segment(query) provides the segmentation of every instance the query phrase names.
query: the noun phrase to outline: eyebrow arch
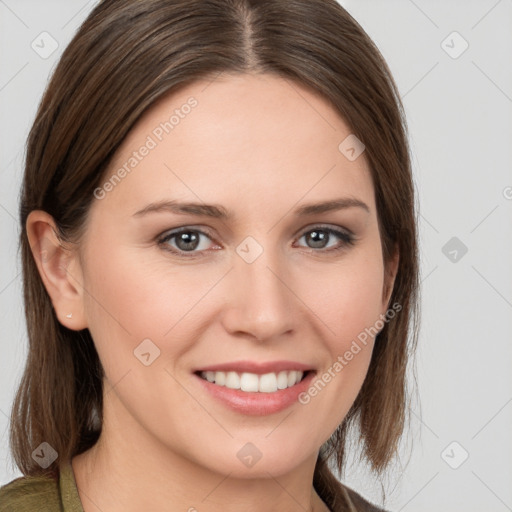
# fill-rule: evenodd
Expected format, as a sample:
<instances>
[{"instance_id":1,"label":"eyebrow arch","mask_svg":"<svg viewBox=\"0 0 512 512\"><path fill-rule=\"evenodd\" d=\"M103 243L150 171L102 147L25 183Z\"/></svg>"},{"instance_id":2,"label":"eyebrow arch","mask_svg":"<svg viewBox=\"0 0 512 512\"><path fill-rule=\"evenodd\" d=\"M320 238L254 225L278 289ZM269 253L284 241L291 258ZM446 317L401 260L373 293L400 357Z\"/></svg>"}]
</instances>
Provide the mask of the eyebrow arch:
<instances>
[{"instance_id":1,"label":"eyebrow arch","mask_svg":"<svg viewBox=\"0 0 512 512\"><path fill-rule=\"evenodd\" d=\"M178 214L190 214L199 216L203 216L227 220L231 219L235 216L230 213L221 205L197 203L183 203L176 201L165 200L149 204L132 215L138 217L157 212L168 212ZM299 217L308 216L355 207L358 207L370 213L369 207L361 200L354 198L341 198L323 202L307 204L302 206L295 210L295 215Z\"/></svg>"},{"instance_id":2,"label":"eyebrow arch","mask_svg":"<svg viewBox=\"0 0 512 512\"><path fill-rule=\"evenodd\" d=\"M181 203L177 201L168 200L161 201L149 204L142 209L136 212L133 216L143 216L150 213L159 212L168 212L178 214L189 214L224 219L228 219L232 217L225 208L219 205L211 205L199 203Z\"/></svg>"},{"instance_id":3,"label":"eyebrow arch","mask_svg":"<svg viewBox=\"0 0 512 512\"><path fill-rule=\"evenodd\" d=\"M303 205L295 211L297 216L304 216L311 215L350 208L351 207L358 207L363 209L369 213L370 209L367 204L360 200L355 198L341 198L328 201Z\"/></svg>"}]
</instances>

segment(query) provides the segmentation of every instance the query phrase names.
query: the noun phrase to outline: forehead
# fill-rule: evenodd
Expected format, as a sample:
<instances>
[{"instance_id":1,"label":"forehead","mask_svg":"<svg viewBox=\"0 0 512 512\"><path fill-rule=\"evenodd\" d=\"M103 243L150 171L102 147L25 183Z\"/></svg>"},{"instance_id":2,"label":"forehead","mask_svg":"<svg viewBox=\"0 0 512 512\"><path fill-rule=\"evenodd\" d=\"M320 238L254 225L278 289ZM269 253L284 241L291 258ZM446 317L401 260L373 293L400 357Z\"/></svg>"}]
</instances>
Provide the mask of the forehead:
<instances>
[{"instance_id":1,"label":"forehead","mask_svg":"<svg viewBox=\"0 0 512 512\"><path fill-rule=\"evenodd\" d=\"M123 142L105 176L103 184L117 174L122 176L109 191L107 198L110 205L135 211L144 201L171 198L220 203L227 207L265 210L275 203L296 203L303 197L309 202L343 196L356 196L373 206L373 186L364 154L352 161L339 147L351 134L350 129L329 102L302 84L272 75L221 75L213 80L197 81L161 98L142 117Z\"/></svg>"}]
</instances>

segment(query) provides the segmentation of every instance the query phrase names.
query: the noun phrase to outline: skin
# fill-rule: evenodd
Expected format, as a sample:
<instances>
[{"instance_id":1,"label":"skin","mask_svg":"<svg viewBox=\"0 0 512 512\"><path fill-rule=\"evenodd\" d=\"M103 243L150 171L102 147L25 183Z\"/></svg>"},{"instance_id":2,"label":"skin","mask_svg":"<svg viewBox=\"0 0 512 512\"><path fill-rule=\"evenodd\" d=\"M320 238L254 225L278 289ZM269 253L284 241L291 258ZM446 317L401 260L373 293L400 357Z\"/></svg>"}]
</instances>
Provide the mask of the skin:
<instances>
[{"instance_id":1,"label":"skin","mask_svg":"<svg viewBox=\"0 0 512 512\"><path fill-rule=\"evenodd\" d=\"M354 338L386 312L399 258L384 267L373 185L364 155L350 162L337 148L351 131L328 102L304 86L272 75L223 75L213 81L197 82L167 96L149 109L124 141L106 176L107 180L172 112L193 96L199 104L103 199L93 199L84 236L75 250L55 238L53 219L43 211L33 211L26 222L31 246L44 249L47 258L37 257L38 266L60 322L71 329L89 328L106 373L103 430L97 445L71 460L85 512L150 510L171 512L195 509L199 512L327 510L311 485L318 450L342 421L356 397L366 375L373 346L373 339L306 405L298 403L278 413L255 417L232 411L205 392L191 372L198 367L242 359L255 361L290 360L310 364L321 376L349 349ZM165 211L139 216L133 214L152 202L171 199L221 205L236 216L229 220ZM193 258L173 254L156 241L160 235L184 226L205 232ZM293 212L300 206L345 197L364 201L369 211L357 206L298 218ZM319 225L353 232L353 246L332 234L321 248L310 234ZM160 356L146 367L134 355L134 349L147 337L160 349ZM254 238L264 251L253 263L247 263L235 250L248 235ZM261 451L261 459L248 469L235 454L249 441ZM176 237L166 245L179 250Z\"/></svg>"}]
</instances>

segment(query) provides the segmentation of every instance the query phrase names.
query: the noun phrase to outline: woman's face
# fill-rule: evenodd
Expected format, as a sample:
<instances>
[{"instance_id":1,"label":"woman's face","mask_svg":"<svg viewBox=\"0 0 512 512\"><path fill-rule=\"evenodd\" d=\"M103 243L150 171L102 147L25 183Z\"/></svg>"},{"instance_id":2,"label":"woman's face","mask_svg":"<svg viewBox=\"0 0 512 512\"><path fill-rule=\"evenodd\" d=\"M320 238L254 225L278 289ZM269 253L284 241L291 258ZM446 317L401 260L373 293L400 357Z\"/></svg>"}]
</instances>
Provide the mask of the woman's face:
<instances>
[{"instance_id":1,"label":"woman's face","mask_svg":"<svg viewBox=\"0 0 512 512\"><path fill-rule=\"evenodd\" d=\"M350 130L328 103L299 84L269 75L222 75L215 80L194 83L161 100L147 112L125 140L94 199L74 276L82 284L83 318L92 335L106 374L103 437L115 436L136 454L161 454L234 476L280 475L311 460L347 414L366 376L374 341L368 333L386 311L385 276L372 181L362 148L350 137Z\"/></svg>"}]
</instances>

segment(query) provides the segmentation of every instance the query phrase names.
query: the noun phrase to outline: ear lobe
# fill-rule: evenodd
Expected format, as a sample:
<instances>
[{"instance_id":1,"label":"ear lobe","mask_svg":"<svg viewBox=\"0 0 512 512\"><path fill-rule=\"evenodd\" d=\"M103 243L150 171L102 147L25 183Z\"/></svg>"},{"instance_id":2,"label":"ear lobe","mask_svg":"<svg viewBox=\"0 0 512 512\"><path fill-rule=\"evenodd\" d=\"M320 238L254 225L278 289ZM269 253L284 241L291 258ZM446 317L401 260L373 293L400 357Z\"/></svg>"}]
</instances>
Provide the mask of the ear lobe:
<instances>
[{"instance_id":1,"label":"ear lobe","mask_svg":"<svg viewBox=\"0 0 512 512\"><path fill-rule=\"evenodd\" d=\"M395 244L393 254L391 258L385 266L384 273L383 300L383 306L384 310L383 312L384 314L389 307L389 303L392 293L396 276L398 270L399 262L399 253L398 244Z\"/></svg>"},{"instance_id":2,"label":"ear lobe","mask_svg":"<svg viewBox=\"0 0 512 512\"><path fill-rule=\"evenodd\" d=\"M59 237L55 222L52 216L41 210L33 210L28 216L26 224L27 237L40 275L46 289L51 299L54 310L60 323L71 330L80 330L87 327L84 313L82 277L81 270L76 252L63 244Z\"/></svg>"}]
</instances>

